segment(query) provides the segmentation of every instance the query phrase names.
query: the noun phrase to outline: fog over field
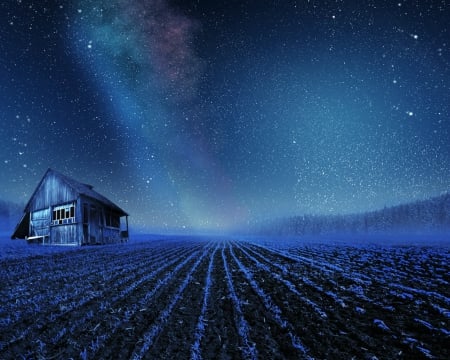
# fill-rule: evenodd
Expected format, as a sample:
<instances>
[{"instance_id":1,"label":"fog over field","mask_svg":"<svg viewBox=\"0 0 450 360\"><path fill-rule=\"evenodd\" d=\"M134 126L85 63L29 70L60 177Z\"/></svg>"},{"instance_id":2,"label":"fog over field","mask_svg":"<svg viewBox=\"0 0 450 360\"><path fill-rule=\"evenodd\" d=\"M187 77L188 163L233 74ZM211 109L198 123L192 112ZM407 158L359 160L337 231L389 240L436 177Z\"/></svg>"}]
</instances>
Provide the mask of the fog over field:
<instances>
[{"instance_id":1,"label":"fog over field","mask_svg":"<svg viewBox=\"0 0 450 360\"><path fill-rule=\"evenodd\" d=\"M255 1L143 0L0 0L0 359L358 359L449 359L450 315L450 0L407 1L313 0Z\"/></svg>"}]
</instances>

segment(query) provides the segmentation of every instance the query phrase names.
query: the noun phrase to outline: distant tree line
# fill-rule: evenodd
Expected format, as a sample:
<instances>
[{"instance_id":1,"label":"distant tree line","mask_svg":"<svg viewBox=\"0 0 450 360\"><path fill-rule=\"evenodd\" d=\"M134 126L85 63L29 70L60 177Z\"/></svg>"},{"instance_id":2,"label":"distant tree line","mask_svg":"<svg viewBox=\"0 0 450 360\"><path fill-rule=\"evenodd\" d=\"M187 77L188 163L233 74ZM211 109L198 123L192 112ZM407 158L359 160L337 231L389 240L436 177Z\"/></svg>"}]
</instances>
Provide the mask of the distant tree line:
<instances>
[{"instance_id":1,"label":"distant tree line","mask_svg":"<svg viewBox=\"0 0 450 360\"><path fill-rule=\"evenodd\" d=\"M11 202L0 199L0 232L5 233L12 232L17 223L21 220L22 215L24 206Z\"/></svg>"},{"instance_id":2,"label":"distant tree line","mask_svg":"<svg viewBox=\"0 0 450 360\"><path fill-rule=\"evenodd\" d=\"M422 231L427 232L450 230L450 194L447 193L441 196L422 201L418 201L391 207L386 207L380 210L356 214L324 216L320 215L313 215L295 216L257 224L254 227L253 232L266 235L314 235L338 233L368 233Z\"/></svg>"}]
</instances>

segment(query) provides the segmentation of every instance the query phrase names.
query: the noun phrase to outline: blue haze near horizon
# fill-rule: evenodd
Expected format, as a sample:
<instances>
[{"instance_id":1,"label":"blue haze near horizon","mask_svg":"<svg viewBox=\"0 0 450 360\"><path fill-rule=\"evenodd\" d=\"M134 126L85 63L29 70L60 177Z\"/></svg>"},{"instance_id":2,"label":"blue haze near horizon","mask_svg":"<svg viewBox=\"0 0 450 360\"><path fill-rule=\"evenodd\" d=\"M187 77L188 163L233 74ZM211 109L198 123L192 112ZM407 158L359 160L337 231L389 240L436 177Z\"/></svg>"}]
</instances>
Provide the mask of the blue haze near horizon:
<instances>
[{"instance_id":1,"label":"blue haze near horizon","mask_svg":"<svg viewBox=\"0 0 450 360\"><path fill-rule=\"evenodd\" d=\"M425 2L395 1L235 1L222 2L153 0L126 2L119 0L34 1L21 0L0 3L0 143L1 199L25 204L48 167L91 185L131 214L131 225L143 231L223 231L263 219L306 214L335 214L363 212L440 195L450 190L450 64L449 33L450 5L446 0Z\"/></svg>"}]
</instances>

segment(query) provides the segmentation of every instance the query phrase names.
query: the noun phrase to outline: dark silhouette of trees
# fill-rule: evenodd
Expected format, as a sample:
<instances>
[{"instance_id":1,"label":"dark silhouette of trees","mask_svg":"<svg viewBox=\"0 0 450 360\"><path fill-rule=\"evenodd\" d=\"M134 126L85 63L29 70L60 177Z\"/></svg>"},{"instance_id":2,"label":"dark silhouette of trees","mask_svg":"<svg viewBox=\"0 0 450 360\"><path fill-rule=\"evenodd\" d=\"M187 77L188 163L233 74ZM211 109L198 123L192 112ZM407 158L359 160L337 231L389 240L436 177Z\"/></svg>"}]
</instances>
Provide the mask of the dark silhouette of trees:
<instances>
[{"instance_id":1,"label":"dark silhouette of trees","mask_svg":"<svg viewBox=\"0 0 450 360\"><path fill-rule=\"evenodd\" d=\"M380 210L356 214L327 216L309 215L295 216L257 224L255 227L256 232L260 234L273 235L313 235L339 233L351 233L355 234L368 233L391 232L414 232L419 231L424 232L443 231L450 230L450 193L446 194L426 200L389 207L385 207Z\"/></svg>"},{"instance_id":2,"label":"dark silhouette of trees","mask_svg":"<svg viewBox=\"0 0 450 360\"><path fill-rule=\"evenodd\" d=\"M11 233L17 223L21 218L23 211L24 206L11 202L0 200L0 233Z\"/></svg>"}]
</instances>

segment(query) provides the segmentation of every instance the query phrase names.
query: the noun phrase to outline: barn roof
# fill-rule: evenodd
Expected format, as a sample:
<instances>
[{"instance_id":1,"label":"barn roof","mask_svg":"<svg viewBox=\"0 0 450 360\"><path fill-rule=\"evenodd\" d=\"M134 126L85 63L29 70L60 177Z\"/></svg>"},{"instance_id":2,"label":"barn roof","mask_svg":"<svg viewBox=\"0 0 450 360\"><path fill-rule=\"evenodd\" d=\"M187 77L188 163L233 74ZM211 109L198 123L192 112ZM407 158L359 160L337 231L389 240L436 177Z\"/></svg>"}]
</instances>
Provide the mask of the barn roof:
<instances>
[{"instance_id":1,"label":"barn roof","mask_svg":"<svg viewBox=\"0 0 450 360\"><path fill-rule=\"evenodd\" d=\"M108 199L94 190L92 185L79 182L56 171L49 168L37 186L25 207L23 216L21 220L17 225L11 238L24 238L28 235L29 219L30 208L33 200L41 185L48 176L51 175L57 178L75 192L79 196L84 196L95 200L118 213L121 216L128 216L128 214L118 206Z\"/></svg>"},{"instance_id":2,"label":"barn roof","mask_svg":"<svg viewBox=\"0 0 450 360\"><path fill-rule=\"evenodd\" d=\"M32 196L30 198L25 208L25 212L29 212L29 207L32 201L35 194L39 188L42 183L49 174L52 174L58 178L77 193L96 200L118 212L122 216L128 216L128 214L118 206L108 199L94 190L92 185L85 184L77 181L59 172L49 168L41 180Z\"/></svg>"}]
</instances>

